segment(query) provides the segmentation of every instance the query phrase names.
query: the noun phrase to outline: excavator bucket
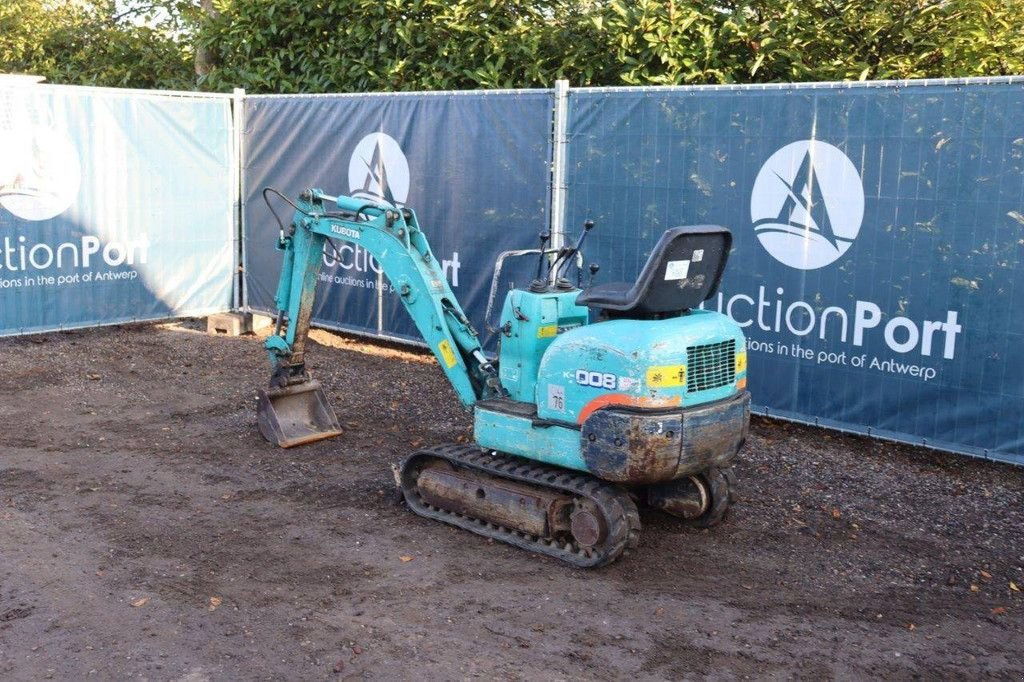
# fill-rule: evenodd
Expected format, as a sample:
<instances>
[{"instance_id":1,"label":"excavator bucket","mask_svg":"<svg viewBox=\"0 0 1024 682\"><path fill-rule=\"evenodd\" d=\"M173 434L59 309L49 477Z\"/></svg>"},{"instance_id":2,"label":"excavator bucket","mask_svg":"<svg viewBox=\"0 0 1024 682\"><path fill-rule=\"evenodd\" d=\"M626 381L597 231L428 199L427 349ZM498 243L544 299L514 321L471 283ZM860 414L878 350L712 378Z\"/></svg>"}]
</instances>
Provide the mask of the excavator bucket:
<instances>
[{"instance_id":1,"label":"excavator bucket","mask_svg":"<svg viewBox=\"0 0 1024 682\"><path fill-rule=\"evenodd\" d=\"M340 435L341 431L338 420L328 401L325 391L316 380L299 384L259 391L257 411L258 427L261 434L265 439L283 448L288 448Z\"/></svg>"}]
</instances>

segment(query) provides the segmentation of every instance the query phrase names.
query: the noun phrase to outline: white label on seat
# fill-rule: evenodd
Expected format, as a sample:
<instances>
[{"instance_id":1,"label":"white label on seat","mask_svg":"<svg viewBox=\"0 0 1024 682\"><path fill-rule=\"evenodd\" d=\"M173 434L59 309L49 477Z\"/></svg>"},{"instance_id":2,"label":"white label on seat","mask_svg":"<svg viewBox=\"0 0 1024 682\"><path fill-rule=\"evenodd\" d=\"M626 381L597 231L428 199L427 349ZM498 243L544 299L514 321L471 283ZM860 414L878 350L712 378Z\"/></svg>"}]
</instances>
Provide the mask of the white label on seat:
<instances>
[{"instance_id":1,"label":"white label on seat","mask_svg":"<svg viewBox=\"0 0 1024 682\"><path fill-rule=\"evenodd\" d=\"M691 261L689 260L679 260L675 261L669 261L666 268L664 280L677 280L686 279L688 275L688 271Z\"/></svg>"},{"instance_id":2,"label":"white label on seat","mask_svg":"<svg viewBox=\"0 0 1024 682\"><path fill-rule=\"evenodd\" d=\"M693 251L692 258L691 257L692 262L702 262L704 252L703 249L698 249Z\"/></svg>"}]
</instances>

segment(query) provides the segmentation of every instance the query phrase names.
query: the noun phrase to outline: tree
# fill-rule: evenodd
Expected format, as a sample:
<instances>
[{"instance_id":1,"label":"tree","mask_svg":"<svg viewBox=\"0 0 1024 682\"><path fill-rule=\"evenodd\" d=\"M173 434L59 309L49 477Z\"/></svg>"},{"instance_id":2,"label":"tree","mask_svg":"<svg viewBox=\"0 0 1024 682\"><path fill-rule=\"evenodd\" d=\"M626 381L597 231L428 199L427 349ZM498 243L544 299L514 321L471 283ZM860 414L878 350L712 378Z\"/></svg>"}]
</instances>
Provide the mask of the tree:
<instances>
[{"instance_id":1,"label":"tree","mask_svg":"<svg viewBox=\"0 0 1024 682\"><path fill-rule=\"evenodd\" d=\"M765 0L706 2L702 1L614 0L600 5L591 15L603 47L597 53L611 55L613 60L602 73L614 72L613 77L594 84L665 84L826 81L993 75L1024 73L1024 48L1020 39L1024 4L1021 0L995 1L961 0Z\"/></svg>"},{"instance_id":2,"label":"tree","mask_svg":"<svg viewBox=\"0 0 1024 682\"><path fill-rule=\"evenodd\" d=\"M958 0L951 3L951 13L954 18L952 30L944 32L941 47L945 68L945 75L954 76L1024 74L1024 41L1020 38L1024 30L1024 3L1020 0Z\"/></svg>"},{"instance_id":3,"label":"tree","mask_svg":"<svg viewBox=\"0 0 1024 682\"><path fill-rule=\"evenodd\" d=\"M223 89L240 85L254 91L306 92L517 87L546 84L565 71L568 56L562 42L571 32L566 28L578 15L571 3L558 0L325 0L313 2L301 0L237 0L217 3L219 15L210 18L200 30L198 45L219 51L218 67L210 73L209 87Z\"/></svg>"},{"instance_id":4,"label":"tree","mask_svg":"<svg viewBox=\"0 0 1024 682\"><path fill-rule=\"evenodd\" d=\"M199 45L217 46L222 58L206 85L220 89L238 85L253 91L309 92L550 86L558 78L567 78L575 85L724 83L907 78L1024 73L1024 49L1018 36L1024 0L679 0L512 0L506 3L495 0L322 0L313 3L296 0L219 0L220 15L202 24Z\"/></svg>"},{"instance_id":5,"label":"tree","mask_svg":"<svg viewBox=\"0 0 1024 682\"><path fill-rule=\"evenodd\" d=\"M345 92L550 86L563 77L576 86L817 81L1024 74L1024 41L1020 41L1024 0L213 0L128 0L127 9L115 12L126 0L6 0L0 7L0 71L31 71L56 82L122 86L224 90L242 86L252 92Z\"/></svg>"},{"instance_id":6,"label":"tree","mask_svg":"<svg viewBox=\"0 0 1024 682\"><path fill-rule=\"evenodd\" d=\"M159 4L140 6L118 13L115 1L83 2L72 0L6 0L0 7L0 72L29 73L45 76L50 82L144 88L191 88L195 86L190 67L190 50L178 40L180 12L168 12L166 7Z\"/></svg>"}]
</instances>

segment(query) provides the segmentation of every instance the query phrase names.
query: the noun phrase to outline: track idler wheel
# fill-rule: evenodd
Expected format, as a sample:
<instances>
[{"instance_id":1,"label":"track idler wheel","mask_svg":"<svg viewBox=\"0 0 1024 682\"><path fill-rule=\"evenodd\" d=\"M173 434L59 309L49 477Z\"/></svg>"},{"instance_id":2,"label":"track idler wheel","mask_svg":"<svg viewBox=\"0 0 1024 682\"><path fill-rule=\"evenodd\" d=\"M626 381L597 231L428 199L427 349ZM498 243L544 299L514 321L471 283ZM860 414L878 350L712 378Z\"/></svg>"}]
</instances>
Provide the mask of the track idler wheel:
<instances>
[{"instance_id":1,"label":"track idler wheel","mask_svg":"<svg viewBox=\"0 0 1024 682\"><path fill-rule=\"evenodd\" d=\"M666 483L649 486L646 490L646 499L648 506L665 512L682 519L684 524L692 527L705 528L717 525L723 519L734 496L735 475L730 468L726 470L715 468L711 468L699 474Z\"/></svg>"}]
</instances>

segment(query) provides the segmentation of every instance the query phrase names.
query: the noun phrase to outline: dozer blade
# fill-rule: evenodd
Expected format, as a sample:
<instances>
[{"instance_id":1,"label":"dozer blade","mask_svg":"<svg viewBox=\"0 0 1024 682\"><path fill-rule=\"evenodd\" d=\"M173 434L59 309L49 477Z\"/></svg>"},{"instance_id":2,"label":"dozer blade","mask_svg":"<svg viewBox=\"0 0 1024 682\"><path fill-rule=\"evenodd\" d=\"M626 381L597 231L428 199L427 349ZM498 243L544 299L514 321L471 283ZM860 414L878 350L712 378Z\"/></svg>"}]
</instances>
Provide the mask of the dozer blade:
<instances>
[{"instance_id":1,"label":"dozer blade","mask_svg":"<svg viewBox=\"0 0 1024 682\"><path fill-rule=\"evenodd\" d=\"M283 448L288 448L340 435L341 431L338 420L321 385L314 380L299 384L259 391L257 413L259 431L265 439Z\"/></svg>"}]
</instances>

